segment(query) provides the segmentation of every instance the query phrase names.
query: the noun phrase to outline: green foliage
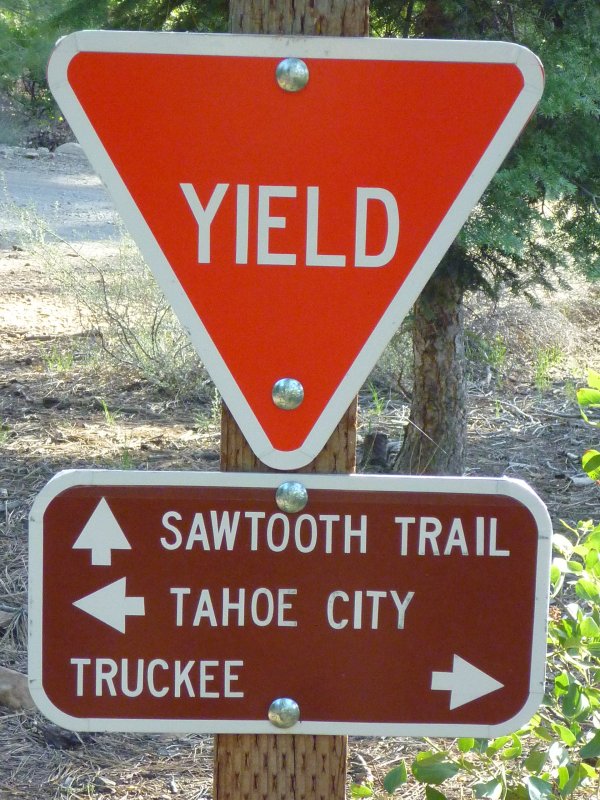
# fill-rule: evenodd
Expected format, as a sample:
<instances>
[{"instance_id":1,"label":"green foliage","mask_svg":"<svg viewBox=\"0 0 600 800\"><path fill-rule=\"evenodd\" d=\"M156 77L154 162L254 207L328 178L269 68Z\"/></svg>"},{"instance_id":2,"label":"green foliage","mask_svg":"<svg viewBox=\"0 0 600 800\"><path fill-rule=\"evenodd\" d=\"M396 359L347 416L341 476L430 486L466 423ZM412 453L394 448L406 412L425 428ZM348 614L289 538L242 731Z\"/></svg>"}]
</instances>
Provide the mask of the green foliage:
<instances>
[{"instance_id":1,"label":"green foliage","mask_svg":"<svg viewBox=\"0 0 600 800\"><path fill-rule=\"evenodd\" d=\"M132 454L128 447L125 446L121 452L119 458L119 465L120 469L130 470L135 468L135 464L133 459Z\"/></svg>"},{"instance_id":2,"label":"green foliage","mask_svg":"<svg viewBox=\"0 0 600 800\"><path fill-rule=\"evenodd\" d=\"M595 416L600 417L600 373L590 369L588 372L588 387L577 390L577 399L583 418L590 424L596 427L600 427L600 419L595 419Z\"/></svg>"},{"instance_id":3,"label":"green foliage","mask_svg":"<svg viewBox=\"0 0 600 800\"><path fill-rule=\"evenodd\" d=\"M0 99L3 111L0 121L0 142L4 143L54 147L71 138L70 131L49 90L46 79L46 69L49 56L55 41L69 30L53 24L53 15L62 7L64 0L12 0L8 8L0 9Z\"/></svg>"},{"instance_id":4,"label":"green foliage","mask_svg":"<svg viewBox=\"0 0 600 800\"><path fill-rule=\"evenodd\" d=\"M468 370L470 366L484 365L488 371L490 379L493 375L497 385L502 385L506 365L507 347L502 337L498 334L492 339L485 338L467 329L465 333L465 354Z\"/></svg>"},{"instance_id":5,"label":"green foliage","mask_svg":"<svg viewBox=\"0 0 600 800\"><path fill-rule=\"evenodd\" d=\"M214 386L208 409L204 403L194 416L194 425L200 432L207 433L211 431L215 432L220 430L221 420L221 409L222 407L221 396L218 390Z\"/></svg>"},{"instance_id":6,"label":"green foliage","mask_svg":"<svg viewBox=\"0 0 600 800\"><path fill-rule=\"evenodd\" d=\"M0 80L3 86L24 102L42 107L52 103L45 80L47 61L53 45L57 38L70 30L68 25L55 24L55 17L63 8L65 0L12 0L9 7L0 9Z\"/></svg>"},{"instance_id":7,"label":"green foliage","mask_svg":"<svg viewBox=\"0 0 600 800\"><path fill-rule=\"evenodd\" d=\"M223 31L227 30L228 6L227 0L201 0L201 2L190 0L115 0L67 0L61 12L54 15L54 22L69 26L71 30L92 25L99 28L130 30L198 31Z\"/></svg>"},{"instance_id":8,"label":"green foliage","mask_svg":"<svg viewBox=\"0 0 600 800\"><path fill-rule=\"evenodd\" d=\"M592 480L600 481L600 453L598 450L590 449L585 452L582 457L582 465L584 470Z\"/></svg>"},{"instance_id":9,"label":"green foliage","mask_svg":"<svg viewBox=\"0 0 600 800\"><path fill-rule=\"evenodd\" d=\"M99 403L102 409L105 420L108 426L115 426L115 418L113 414L110 410L106 402L103 398L98 398Z\"/></svg>"},{"instance_id":10,"label":"green foliage","mask_svg":"<svg viewBox=\"0 0 600 800\"><path fill-rule=\"evenodd\" d=\"M449 758L448 752L444 751L440 752L423 752L418 754L411 768L412 773L418 782L432 785L439 785L449 778L453 777L460 769L460 765Z\"/></svg>"},{"instance_id":11,"label":"green foliage","mask_svg":"<svg viewBox=\"0 0 600 800\"><path fill-rule=\"evenodd\" d=\"M48 370L52 372L69 372L73 367L75 357L73 351L68 349L62 348L55 345L44 354L43 359Z\"/></svg>"},{"instance_id":12,"label":"green foliage","mask_svg":"<svg viewBox=\"0 0 600 800\"><path fill-rule=\"evenodd\" d=\"M479 0L371 0L372 25L375 35L434 38L507 40L526 45L538 55L545 67L546 85L541 104L457 239L461 254L460 274L466 288L482 288L494 297L505 286L521 294L529 294L534 285L550 286L560 268L569 269L573 263L594 277L600 276L600 127L597 123L600 105L600 49L597 44L600 27L600 7L596 0L519 0L509 3Z\"/></svg>"},{"instance_id":13,"label":"green foliage","mask_svg":"<svg viewBox=\"0 0 600 800\"><path fill-rule=\"evenodd\" d=\"M45 21L51 13L51 2L23 0L15 0L11 7L0 10L0 85L10 92L14 99L26 105L38 116L52 104L45 81L45 68L55 32L44 31Z\"/></svg>"},{"instance_id":14,"label":"green foliage","mask_svg":"<svg viewBox=\"0 0 600 800\"><path fill-rule=\"evenodd\" d=\"M419 753L411 767L412 774L417 781L426 784L426 797L431 800L445 800L446 796L438 787L455 776L461 777L461 796L497 800L564 800L583 797L599 788L600 748L600 597L600 526L588 521L573 527L565 526L566 533L555 535L553 543L556 555L552 562L551 580L553 600L548 630L548 654L546 695L541 709L524 728L513 734L491 739L460 738L443 750L428 740L429 749ZM399 767L394 767L384 779L383 788L390 795L403 781L397 781Z\"/></svg>"},{"instance_id":15,"label":"green foliage","mask_svg":"<svg viewBox=\"0 0 600 800\"><path fill-rule=\"evenodd\" d=\"M351 798L368 798L372 797L374 793L372 787L368 784L351 784Z\"/></svg>"},{"instance_id":16,"label":"green foliage","mask_svg":"<svg viewBox=\"0 0 600 800\"><path fill-rule=\"evenodd\" d=\"M577 398L582 416L589 424L595 427L600 427L600 373L590 369L588 372L588 386L577 390ZM582 455L582 466L587 475L593 480L600 483L600 451L593 449L589 449Z\"/></svg>"},{"instance_id":17,"label":"green foliage","mask_svg":"<svg viewBox=\"0 0 600 800\"><path fill-rule=\"evenodd\" d=\"M543 391L549 387L551 382L550 375L550 370L561 362L563 358L562 352L558 346L552 346L543 349L537 352L536 356L534 372L534 382L536 387L539 391Z\"/></svg>"},{"instance_id":18,"label":"green foliage","mask_svg":"<svg viewBox=\"0 0 600 800\"><path fill-rule=\"evenodd\" d=\"M393 794L396 790L406 783L408 779L407 771L405 763L403 762L396 766L387 773L384 778L383 783L385 791L389 794Z\"/></svg>"},{"instance_id":19,"label":"green foliage","mask_svg":"<svg viewBox=\"0 0 600 800\"><path fill-rule=\"evenodd\" d=\"M68 129L49 91L46 79L46 68L51 51L57 39L70 32L87 28L180 31L223 31L227 29L228 7L226 0L204 0L198 3L191 0L86 0L11 0L9 7L0 9L0 87L30 120L35 120L43 132L52 130L47 141L38 133L36 143L53 145L68 137ZM0 128L0 141L14 138L9 121L2 120Z\"/></svg>"}]
</instances>

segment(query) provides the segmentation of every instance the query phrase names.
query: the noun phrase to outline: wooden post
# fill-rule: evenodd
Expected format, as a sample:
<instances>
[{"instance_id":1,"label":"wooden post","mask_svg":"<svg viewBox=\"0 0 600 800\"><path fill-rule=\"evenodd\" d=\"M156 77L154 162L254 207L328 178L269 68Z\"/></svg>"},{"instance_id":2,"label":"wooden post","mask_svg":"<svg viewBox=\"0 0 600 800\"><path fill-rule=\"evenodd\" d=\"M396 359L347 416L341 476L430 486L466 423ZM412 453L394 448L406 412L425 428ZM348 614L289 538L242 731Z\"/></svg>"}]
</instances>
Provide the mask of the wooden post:
<instances>
[{"instance_id":1,"label":"wooden post","mask_svg":"<svg viewBox=\"0 0 600 800\"><path fill-rule=\"evenodd\" d=\"M345 796L347 750L347 736L337 736L280 734L236 735L223 734L215 737L214 781L213 800L342 800ZM356 457L356 424L357 404L355 400L319 455L301 472L322 473L350 473L355 471ZM257 459L227 408L223 402L221 428L221 470L226 471L269 472L273 471Z\"/></svg>"},{"instance_id":2,"label":"wooden post","mask_svg":"<svg viewBox=\"0 0 600 800\"><path fill-rule=\"evenodd\" d=\"M345 796L347 736L314 736L287 734L221 735L215 737L214 800L342 800ZM260 0L230 0L230 29L232 33L251 33L300 35L369 36L368 0ZM350 473L356 470L356 400L335 430L323 450L302 472L323 473ZM272 471L256 458L227 408L222 403L221 446L221 470L226 471Z\"/></svg>"}]
</instances>

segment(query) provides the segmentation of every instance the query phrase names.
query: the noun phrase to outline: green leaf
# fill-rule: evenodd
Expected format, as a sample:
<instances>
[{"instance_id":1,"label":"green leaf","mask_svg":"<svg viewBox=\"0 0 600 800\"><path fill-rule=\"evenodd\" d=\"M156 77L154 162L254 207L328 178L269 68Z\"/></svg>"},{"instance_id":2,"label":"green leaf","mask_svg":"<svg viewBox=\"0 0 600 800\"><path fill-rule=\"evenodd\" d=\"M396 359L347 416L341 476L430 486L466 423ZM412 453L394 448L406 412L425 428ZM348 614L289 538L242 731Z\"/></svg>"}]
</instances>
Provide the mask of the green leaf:
<instances>
[{"instance_id":1,"label":"green leaf","mask_svg":"<svg viewBox=\"0 0 600 800\"><path fill-rule=\"evenodd\" d=\"M562 672L555 677L555 689L557 690L557 694L564 693L568 690L570 682L569 676L566 672Z\"/></svg>"},{"instance_id":2,"label":"green leaf","mask_svg":"<svg viewBox=\"0 0 600 800\"><path fill-rule=\"evenodd\" d=\"M582 543L586 545L587 547L592 548L600 549L600 524L592 529L585 537Z\"/></svg>"},{"instance_id":3,"label":"green leaf","mask_svg":"<svg viewBox=\"0 0 600 800\"><path fill-rule=\"evenodd\" d=\"M505 800L528 800L528 794L526 786L523 784L519 783L514 785L507 788L505 796Z\"/></svg>"},{"instance_id":4,"label":"green leaf","mask_svg":"<svg viewBox=\"0 0 600 800\"><path fill-rule=\"evenodd\" d=\"M487 800L500 800L503 792L503 786L502 781L498 778L494 778L486 782L475 784L473 790L476 798L484 798Z\"/></svg>"},{"instance_id":5,"label":"green leaf","mask_svg":"<svg viewBox=\"0 0 600 800\"><path fill-rule=\"evenodd\" d=\"M596 622L593 617L588 615L583 618L580 625L581 635L587 638L593 638L600 637L600 626Z\"/></svg>"},{"instance_id":6,"label":"green leaf","mask_svg":"<svg viewBox=\"0 0 600 800\"><path fill-rule=\"evenodd\" d=\"M549 758L552 764L560 769L566 766L570 760L568 751L560 742L556 741L549 747L548 754Z\"/></svg>"},{"instance_id":7,"label":"green leaf","mask_svg":"<svg viewBox=\"0 0 600 800\"><path fill-rule=\"evenodd\" d=\"M590 703L583 690L582 686L574 682L569 688L568 692L561 700L561 704L563 712L568 719L578 719L586 715L589 711Z\"/></svg>"},{"instance_id":8,"label":"green leaf","mask_svg":"<svg viewBox=\"0 0 600 800\"><path fill-rule=\"evenodd\" d=\"M594 582L583 578L578 580L575 586L575 590L578 597L585 600L595 603L600 602L600 591L597 584Z\"/></svg>"},{"instance_id":9,"label":"green leaf","mask_svg":"<svg viewBox=\"0 0 600 800\"><path fill-rule=\"evenodd\" d=\"M583 389L578 390L577 397L579 404L580 413L583 419L590 425L596 427L600 427L600 421L595 420L589 416L585 409L589 409L596 413L600 406L596 398L600 395L599 391L592 389ZM580 400L580 392L581 394L581 403Z\"/></svg>"},{"instance_id":10,"label":"green leaf","mask_svg":"<svg viewBox=\"0 0 600 800\"><path fill-rule=\"evenodd\" d=\"M596 758L600 757L600 730L595 733L592 739L587 742L580 750L580 755L582 759L591 758Z\"/></svg>"},{"instance_id":11,"label":"green leaf","mask_svg":"<svg viewBox=\"0 0 600 800\"><path fill-rule=\"evenodd\" d=\"M589 407L600 406L600 389L593 388L582 388L577 390L577 401L580 407L588 408Z\"/></svg>"},{"instance_id":12,"label":"green leaf","mask_svg":"<svg viewBox=\"0 0 600 800\"><path fill-rule=\"evenodd\" d=\"M486 755L493 755L503 748L510 740L512 738L509 736L501 736L491 741L486 751Z\"/></svg>"},{"instance_id":13,"label":"green leaf","mask_svg":"<svg viewBox=\"0 0 600 800\"><path fill-rule=\"evenodd\" d=\"M437 789L432 786L427 785L425 789L425 794L426 800L446 800L446 795Z\"/></svg>"},{"instance_id":14,"label":"green leaf","mask_svg":"<svg viewBox=\"0 0 600 800\"><path fill-rule=\"evenodd\" d=\"M582 457L582 465L583 469L590 478L595 481L600 480L600 452L594 449L590 449L585 451Z\"/></svg>"},{"instance_id":15,"label":"green leaf","mask_svg":"<svg viewBox=\"0 0 600 800\"><path fill-rule=\"evenodd\" d=\"M437 785L454 776L461 769L457 764L447 759L447 754L443 752L432 754L428 753L420 754L412 765L411 770L414 776L419 782Z\"/></svg>"},{"instance_id":16,"label":"green leaf","mask_svg":"<svg viewBox=\"0 0 600 800\"><path fill-rule=\"evenodd\" d=\"M592 369L589 369L587 378L588 382L588 385L590 388L600 390L600 373Z\"/></svg>"},{"instance_id":17,"label":"green leaf","mask_svg":"<svg viewBox=\"0 0 600 800\"><path fill-rule=\"evenodd\" d=\"M457 742L458 748L460 752L465 753L471 751L475 746L475 738L459 738Z\"/></svg>"},{"instance_id":18,"label":"green leaf","mask_svg":"<svg viewBox=\"0 0 600 800\"><path fill-rule=\"evenodd\" d=\"M558 783L561 795L569 779L569 771L567 767L563 765L559 767L557 771L558 775Z\"/></svg>"},{"instance_id":19,"label":"green leaf","mask_svg":"<svg viewBox=\"0 0 600 800\"><path fill-rule=\"evenodd\" d=\"M600 558L600 554L597 550L589 549L588 551L586 547L587 552L584 557L585 559L585 566L588 571L595 571L596 566Z\"/></svg>"},{"instance_id":20,"label":"green leaf","mask_svg":"<svg viewBox=\"0 0 600 800\"><path fill-rule=\"evenodd\" d=\"M547 756L545 752L538 749L533 749L529 754L524 763L527 770L533 773L539 773L545 764Z\"/></svg>"},{"instance_id":21,"label":"green leaf","mask_svg":"<svg viewBox=\"0 0 600 800\"><path fill-rule=\"evenodd\" d=\"M550 742L554 742L554 735L552 731L548 728L544 726L539 726L533 729L533 733L539 738L545 741Z\"/></svg>"},{"instance_id":22,"label":"green leaf","mask_svg":"<svg viewBox=\"0 0 600 800\"><path fill-rule=\"evenodd\" d=\"M407 770L404 761L390 770L385 776L383 780L383 785L385 790L388 794L392 794L402 785L407 782Z\"/></svg>"},{"instance_id":23,"label":"green leaf","mask_svg":"<svg viewBox=\"0 0 600 800\"><path fill-rule=\"evenodd\" d=\"M560 738L567 746L571 746L575 744L576 740L575 736L570 729L563 725L556 723L553 724L553 728L558 734Z\"/></svg>"},{"instance_id":24,"label":"green leaf","mask_svg":"<svg viewBox=\"0 0 600 800\"><path fill-rule=\"evenodd\" d=\"M551 567L550 579L553 587L557 587L560 582L562 578L562 573L560 569L557 565L553 563Z\"/></svg>"},{"instance_id":25,"label":"green leaf","mask_svg":"<svg viewBox=\"0 0 600 800\"><path fill-rule=\"evenodd\" d=\"M576 766L575 766L566 783L561 789L561 794L564 798L573 793L575 789L579 787L585 778L588 777L587 770L583 769L581 764Z\"/></svg>"},{"instance_id":26,"label":"green leaf","mask_svg":"<svg viewBox=\"0 0 600 800\"><path fill-rule=\"evenodd\" d=\"M530 800L544 800L552 797L552 786L549 782L537 777L527 777L525 782Z\"/></svg>"},{"instance_id":27,"label":"green leaf","mask_svg":"<svg viewBox=\"0 0 600 800\"><path fill-rule=\"evenodd\" d=\"M585 777L589 778L593 780L597 780L598 776L596 769L592 766L584 762L579 765L579 769L584 773L585 773Z\"/></svg>"},{"instance_id":28,"label":"green leaf","mask_svg":"<svg viewBox=\"0 0 600 800\"><path fill-rule=\"evenodd\" d=\"M368 785L356 784L352 783L350 792L352 798L368 798L372 797L374 793L372 788Z\"/></svg>"},{"instance_id":29,"label":"green leaf","mask_svg":"<svg viewBox=\"0 0 600 800\"><path fill-rule=\"evenodd\" d=\"M595 658L600 659L600 642L598 643L588 643L587 647L591 655Z\"/></svg>"},{"instance_id":30,"label":"green leaf","mask_svg":"<svg viewBox=\"0 0 600 800\"><path fill-rule=\"evenodd\" d=\"M522 743L520 738L517 734L512 734L510 738L511 738L512 745L504 749L501 753L501 758L504 760L510 760L519 757L522 753Z\"/></svg>"}]
</instances>

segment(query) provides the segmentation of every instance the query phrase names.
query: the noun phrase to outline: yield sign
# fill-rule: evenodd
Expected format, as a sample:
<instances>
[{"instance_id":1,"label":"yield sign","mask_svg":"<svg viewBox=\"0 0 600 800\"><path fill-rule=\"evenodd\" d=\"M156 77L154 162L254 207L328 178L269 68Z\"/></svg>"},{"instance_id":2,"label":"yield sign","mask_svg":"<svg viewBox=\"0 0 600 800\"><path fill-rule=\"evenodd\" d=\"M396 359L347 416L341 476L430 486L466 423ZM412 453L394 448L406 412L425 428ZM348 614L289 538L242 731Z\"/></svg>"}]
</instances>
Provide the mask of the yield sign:
<instances>
[{"instance_id":1,"label":"yield sign","mask_svg":"<svg viewBox=\"0 0 600 800\"><path fill-rule=\"evenodd\" d=\"M268 37L192 34L84 32L60 40L49 65L49 83L68 121L109 190L126 223L258 458L272 467L290 470L305 465L318 453L526 123L541 95L544 77L540 63L528 50L510 43ZM284 58L302 59L308 71L308 83L299 91L286 91L276 81L276 69ZM300 381L304 400L293 410L279 408L273 401L273 385L284 377Z\"/></svg>"}]
</instances>

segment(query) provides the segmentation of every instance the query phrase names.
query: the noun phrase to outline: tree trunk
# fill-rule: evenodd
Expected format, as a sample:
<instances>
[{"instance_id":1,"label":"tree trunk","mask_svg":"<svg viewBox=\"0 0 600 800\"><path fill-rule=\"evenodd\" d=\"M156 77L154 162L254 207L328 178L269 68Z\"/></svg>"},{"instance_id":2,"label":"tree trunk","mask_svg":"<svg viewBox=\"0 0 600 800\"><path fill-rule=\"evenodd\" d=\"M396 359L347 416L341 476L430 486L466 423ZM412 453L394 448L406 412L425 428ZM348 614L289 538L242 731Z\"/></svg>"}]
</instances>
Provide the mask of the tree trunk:
<instances>
[{"instance_id":1,"label":"tree trunk","mask_svg":"<svg viewBox=\"0 0 600 800\"><path fill-rule=\"evenodd\" d=\"M409 474L459 475L464 472L464 459L466 432L466 404L464 376L463 285L461 269L463 262L459 248L454 244L426 286L414 307L413 347L414 359L414 382L410 416L403 443L395 467L400 473Z\"/></svg>"},{"instance_id":2,"label":"tree trunk","mask_svg":"<svg viewBox=\"0 0 600 800\"><path fill-rule=\"evenodd\" d=\"M369 36L369 0L230 0L230 32L235 33L252 33L294 35Z\"/></svg>"},{"instance_id":3,"label":"tree trunk","mask_svg":"<svg viewBox=\"0 0 600 800\"><path fill-rule=\"evenodd\" d=\"M406 474L461 475L464 471L466 428L466 393L464 379L463 295L468 269L468 257L455 242L422 292L414 308L413 346L414 362L414 384L409 421L402 446L395 464L397 471ZM451 8L440 0L425 0L416 26L417 34L426 38L445 38L456 36L458 19L462 13L460 6Z\"/></svg>"}]
</instances>

